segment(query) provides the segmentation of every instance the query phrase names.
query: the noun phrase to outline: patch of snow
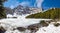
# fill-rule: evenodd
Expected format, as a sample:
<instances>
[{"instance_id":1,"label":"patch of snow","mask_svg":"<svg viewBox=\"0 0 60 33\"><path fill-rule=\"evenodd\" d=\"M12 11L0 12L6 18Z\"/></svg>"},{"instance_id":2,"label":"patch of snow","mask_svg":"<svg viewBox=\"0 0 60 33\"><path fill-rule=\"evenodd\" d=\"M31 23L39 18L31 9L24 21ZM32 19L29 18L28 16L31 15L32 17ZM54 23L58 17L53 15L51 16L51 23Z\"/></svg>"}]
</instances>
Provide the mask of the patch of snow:
<instances>
[{"instance_id":1,"label":"patch of snow","mask_svg":"<svg viewBox=\"0 0 60 33\"><path fill-rule=\"evenodd\" d=\"M44 27L40 28L39 29L36 33L59 33L60 31L60 25L59 27L55 27L52 23L52 26L51 23L48 27Z\"/></svg>"}]
</instances>

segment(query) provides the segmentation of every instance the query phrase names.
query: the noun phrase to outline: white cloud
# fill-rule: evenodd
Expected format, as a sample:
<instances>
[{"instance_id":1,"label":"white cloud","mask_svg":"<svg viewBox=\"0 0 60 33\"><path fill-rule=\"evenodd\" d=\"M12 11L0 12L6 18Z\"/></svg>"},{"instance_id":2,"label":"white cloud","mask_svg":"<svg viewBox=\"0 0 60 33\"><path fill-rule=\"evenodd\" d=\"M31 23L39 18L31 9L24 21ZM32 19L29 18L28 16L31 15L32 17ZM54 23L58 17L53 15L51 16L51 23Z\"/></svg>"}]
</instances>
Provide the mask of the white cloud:
<instances>
[{"instance_id":1,"label":"white cloud","mask_svg":"<svg viewBox=\"0 0 60 33\"><path fill-rule=\"evenodd\" d=\"M36 0L36 6L39 8L41 8L42 4L42 2L45 0Z\"/></svg>"},{"instance_id":2,"label":"white cloud","mask_svg":"<svg viewBox=\"0 0 60 33\"><path fill-rule=\"evenodd\" d=\"M25 6L29 6L30 4L30 2L21 2L20 5Z\"/></svg>"},{"instance_id":3,"label":"white cloud","mask_svg":"<svg viewBox=\"0 0 60 33\"><path fill-rule=\"evenodd\" d=\"M15 7L12 5L9 7L12 9Z\"/></svg>"}]
</instances>

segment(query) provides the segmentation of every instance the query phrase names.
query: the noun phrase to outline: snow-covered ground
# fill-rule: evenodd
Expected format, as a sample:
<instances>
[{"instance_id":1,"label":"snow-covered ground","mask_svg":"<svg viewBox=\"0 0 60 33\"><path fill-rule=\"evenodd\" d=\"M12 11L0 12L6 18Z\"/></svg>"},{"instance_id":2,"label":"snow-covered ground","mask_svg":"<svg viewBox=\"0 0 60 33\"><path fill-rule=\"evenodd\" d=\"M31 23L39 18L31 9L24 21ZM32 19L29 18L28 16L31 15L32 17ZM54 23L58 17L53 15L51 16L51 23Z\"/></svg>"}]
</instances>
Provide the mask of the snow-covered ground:
<instances>
[{"instance_id":1,"label":"snow-covered ground","mask_svg":"<svg viewBox=\"0 0 60 33\"><path fill-rule=\"evenodd\" d=\"M60 33L60 26L56 27L52 24L48 24L50 25L48 27L44 27L40 28L39 29L36 33Z\"/></svg>"},{"instance_id":2,"label":"snow-covered ground","mask_svg":"<svg viewBox=\"0 0 60 33\"><path fill-rule=\"evenodd\" d=\"M25 30L24 32L20 32L21 31L15 30L13 31L13 28L17 28L17 27L24 27L24 28L27 28L29 25L36 24L36 23L39 23L41 20L51 20L51 19L27 19L25 18L27 15L11 15L9 14L9 15L7 15L7 17L17 17L17 18L6 18L6 19L2 19L0 20L0 26L4 27L7 31L5 33L12 33L13 32L13 33L30 33L31 32L30 30ZM42 27L42 28L39 28L39 30L36 33L57 33L58 32L59 33L60 32L60 27L56 27L50 24L48 27ZM28 15L29 15L29 14Z\"/></svg>"}]
</instances>

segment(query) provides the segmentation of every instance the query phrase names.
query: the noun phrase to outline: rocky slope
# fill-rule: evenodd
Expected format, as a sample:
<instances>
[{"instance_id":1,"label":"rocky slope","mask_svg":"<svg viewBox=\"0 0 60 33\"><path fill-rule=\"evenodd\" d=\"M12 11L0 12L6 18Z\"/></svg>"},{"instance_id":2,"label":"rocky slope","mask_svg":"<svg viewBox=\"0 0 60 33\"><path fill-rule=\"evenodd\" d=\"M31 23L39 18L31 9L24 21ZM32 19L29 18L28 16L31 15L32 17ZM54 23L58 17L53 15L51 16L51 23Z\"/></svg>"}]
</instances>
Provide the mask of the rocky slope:
<instances>
[{"instance_id":1,"label":"rocky slope","mask_svg":"<svg viewBox=\"0 0 60 33\"><path fill-rule=\"evenodd\" d=\"M13 10L11 8L7 7L5 7L5 10L6 14L13 14Z\"/></svg>"},{"instance_id":2,"label":"rocky slope","mask_svg":"<svg viewBox=\"0 0 60 33\"><path fill-rule=\"evenodd\" d=\"M31 12L29 8L30 7L24 7L20 5L13 9L14 12L19 15L26 14L30 14Z\"/></svg>"}]
</instances>

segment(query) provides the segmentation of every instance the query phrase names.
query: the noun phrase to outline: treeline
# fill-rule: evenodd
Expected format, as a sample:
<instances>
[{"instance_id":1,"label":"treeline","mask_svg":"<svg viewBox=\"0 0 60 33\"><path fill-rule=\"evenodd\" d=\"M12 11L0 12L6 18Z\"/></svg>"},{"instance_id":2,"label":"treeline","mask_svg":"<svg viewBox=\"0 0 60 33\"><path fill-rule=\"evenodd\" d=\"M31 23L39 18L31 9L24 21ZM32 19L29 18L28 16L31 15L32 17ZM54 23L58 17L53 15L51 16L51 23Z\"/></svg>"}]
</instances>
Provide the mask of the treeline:
<instances>
[{"instance_id":1,"label":"treeline","mask_svg":"<svg viewBox=\"0 0 60 33\"><path fill-rule=\"evenodd\" d=\"M38 18L49 19L60 19L60 8L54 8L47 10L47 11L34 14L28 16L25 18Z\"/></svg>"}]
</instances>

